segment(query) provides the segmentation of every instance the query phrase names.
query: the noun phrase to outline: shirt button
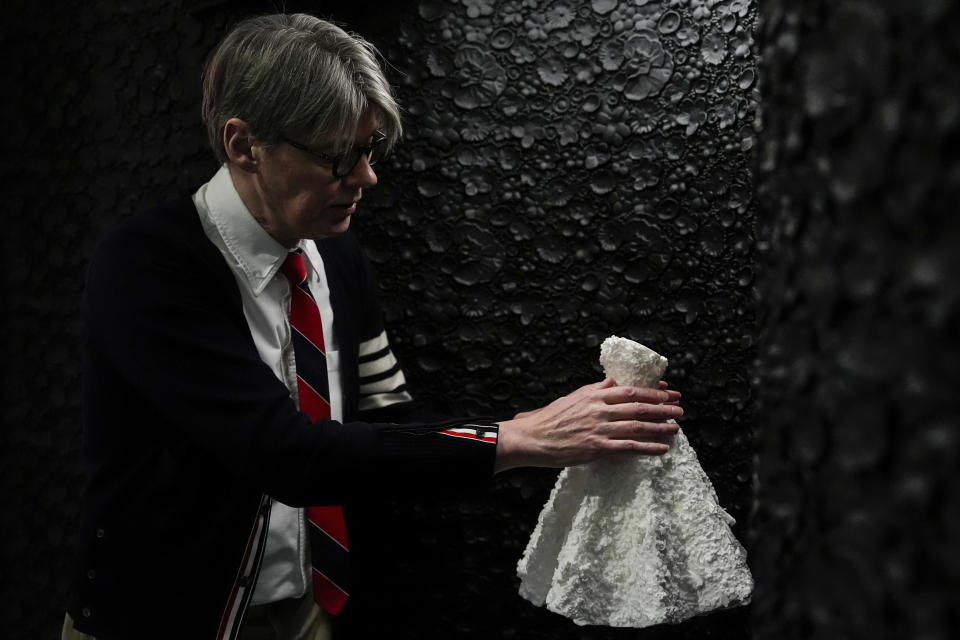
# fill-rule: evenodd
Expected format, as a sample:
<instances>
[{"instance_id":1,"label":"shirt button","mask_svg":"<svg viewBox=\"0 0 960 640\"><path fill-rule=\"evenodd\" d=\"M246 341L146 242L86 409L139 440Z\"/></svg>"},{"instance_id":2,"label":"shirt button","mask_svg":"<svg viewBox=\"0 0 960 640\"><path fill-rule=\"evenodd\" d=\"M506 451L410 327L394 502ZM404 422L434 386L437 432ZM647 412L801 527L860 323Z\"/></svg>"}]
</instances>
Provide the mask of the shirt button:
<instances>
[{"instance_id":1,"label":"shirt button","mask_svg":"<svg viewBox=\"0 0 960 640\"><path fill-rule=\"evenodd\" d=\"M84 608L83 608L81 612L83 616L87 618L91 617L92 613L90 609L91 608L86 607Z\"/></svg>"},{"instance_id":2,"label":"shirt button","mask_svg":"<svg viewBox=\"0 0 960 640\"><path fill-rule=\"evenodd\" d=\"M91 569L86 574L88 579L90 580L94 580L96 576L96 574L95 570Z\"/></svg>"}]
</instances>

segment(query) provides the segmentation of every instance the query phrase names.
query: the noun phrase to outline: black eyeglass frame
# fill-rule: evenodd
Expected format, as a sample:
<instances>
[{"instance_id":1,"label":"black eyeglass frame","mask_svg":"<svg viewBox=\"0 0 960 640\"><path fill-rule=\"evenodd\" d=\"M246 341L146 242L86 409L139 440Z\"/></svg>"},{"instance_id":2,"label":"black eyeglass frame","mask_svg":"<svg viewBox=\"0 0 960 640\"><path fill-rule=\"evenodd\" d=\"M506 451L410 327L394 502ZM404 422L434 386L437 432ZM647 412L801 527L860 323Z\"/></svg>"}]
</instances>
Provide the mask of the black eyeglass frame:
<instances>
[{"instance_id":1,"label":"black eyeglass frame","mask_svg":"<svg viewBox=\"0 0 960 640\"><path fill-rule=\"evenodd\" d=\"M359 162L362 156L366 156L368 161L371 166L375 165L379 158L374 159L373 155L377 148L387 140L387 136L380 131L376 131L370 145L353 145L348 153L351 155L356 154L355 160L349 167L341 172L341 165L346 158L347 153L333 155L309 147L293 140L281 136L277 139L309 155L322 163L329 164L335 177L340 178L348 176Z\"/></svg>"}]
</instances>

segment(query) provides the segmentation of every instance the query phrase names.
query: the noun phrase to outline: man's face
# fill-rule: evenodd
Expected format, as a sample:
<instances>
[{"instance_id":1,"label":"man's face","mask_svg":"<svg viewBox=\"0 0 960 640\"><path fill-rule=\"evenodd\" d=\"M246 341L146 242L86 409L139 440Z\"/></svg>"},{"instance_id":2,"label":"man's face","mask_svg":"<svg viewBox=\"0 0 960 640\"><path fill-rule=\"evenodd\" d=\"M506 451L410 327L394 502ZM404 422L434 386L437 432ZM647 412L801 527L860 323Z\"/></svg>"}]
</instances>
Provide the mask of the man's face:
<instances>
[{"instance_id":1,"label":"man's face","mask_svg":"<svg viewBox=\"0 0 960 640\"><path fill-rule=\"evenodd\" d=\"M257 157L257 172L254 182L257 203L250 209L254 216L270 235L286 246L292 246L302 239L317 239L341 234L349 228L350 220L364 189L376 186L377 178L366 157L362 157L350 173L342 177L335 177L329 163L321 163L306 152L284 142L270 148L260 147ZM360 121L354 142L359 145L368 145L376 131L378 123L369 111Z\"/></svg>"}]
</instances>

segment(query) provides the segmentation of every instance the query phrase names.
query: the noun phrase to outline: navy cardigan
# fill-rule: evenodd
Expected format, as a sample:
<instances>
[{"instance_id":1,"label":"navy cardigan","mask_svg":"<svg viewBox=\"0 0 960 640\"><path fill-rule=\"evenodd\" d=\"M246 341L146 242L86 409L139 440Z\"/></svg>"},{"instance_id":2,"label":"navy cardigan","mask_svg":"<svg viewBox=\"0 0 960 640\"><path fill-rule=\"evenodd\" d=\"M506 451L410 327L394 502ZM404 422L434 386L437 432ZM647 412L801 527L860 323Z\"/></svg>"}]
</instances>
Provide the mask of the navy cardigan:
<instances>
[{"instance_id":1,"label":"navy cardigan","mask_svg":"<svg viewBox=\"0 0 960 640\"><path fill-rule=\"evenodd\" d=\"M88 477L79 542L79 556L69 608L77 629L103 640L126 638L233 638L256 582L269 511L267 495L294 506L344 503L351 537L351 555L362 561L364 536L351 512L372 498L430 494L456 485L460 490L488 485L493 471L496 445L440 434L444 424L418 422L395 424L397 406L366 416L358 414L358 343L381 331L374 281L351 233L318 242L329 282L342 363L344 424L325 419L314 423L293 404L288 390L261 360L247 326L237 285L221 254L205 235L192 200L188 199L127 219L104 239L90 265L85 296L83 405L84 457ZM487 424L462 419L455 424Z\"/></svg>"}]
</instances>

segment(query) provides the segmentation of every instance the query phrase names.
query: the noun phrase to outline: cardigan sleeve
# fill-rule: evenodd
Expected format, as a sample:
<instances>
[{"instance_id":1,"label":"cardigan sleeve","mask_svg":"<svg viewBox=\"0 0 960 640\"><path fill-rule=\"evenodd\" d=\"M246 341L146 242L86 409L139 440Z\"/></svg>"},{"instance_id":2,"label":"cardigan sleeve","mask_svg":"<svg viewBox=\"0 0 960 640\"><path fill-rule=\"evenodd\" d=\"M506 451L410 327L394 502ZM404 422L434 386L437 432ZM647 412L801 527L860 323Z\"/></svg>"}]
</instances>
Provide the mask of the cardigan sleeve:
<instances>
[{"instance_id":1,"label":"cardigan sleeve","mask_svg":"<svg viewBox=\"0 0 960 640\"><path fill-rule=\"evenodd\" d=\"M92 365L87 367L90 388L104 396L122 389L122 417L105 410L87 417L88 439L107 464L132 446L149 450L162 449L174 441L189 443L190 449L234 476L291 505L335 503L369 494L430 492L442 485L486 485L492 475L496 446L496 425L467 420L437 423L397 424L324 420L313 422L296 408L286 388L260 359L248 330L233 277L208 239L185 241L183 230L173 230L160 217L152 221L130 220L105 240L90 266L85 299L86 339ZM95 408L111 404L103 396L92 403Z\"/></svg>"},{"instance_id":2,"label":"cardigan sleeve","mask_svg":"<svg viewBox=\"0 0 960 640\"><path fill-rule=\"evenodd\" d=\"M362 327L359 335L358 356L358 410L369 415L380 410L392 408L412 402L403 370L392 349L386 328L383 322L383 314L380 306L375 275L369 262L360 254L361 272L363 276L363 296Z\"/></svg>"},{"instance_id":3,"label":"cardigan sleeve","mask_svg":"<svg viewBox=\"0 0 960 640\"><path fill-rule=\"evenodd\" d=\"M348 315L356 321L357 360L356 393L358 414L362 420L374 422L406 423L410 422L451 420L450 416L438 413L419 399L413 399L402 366L392 347L380 302L379 287L375 271L353 234L348 233L323 243L326 254L336 266L343 267L337 274L351 282L350 290L354 300L343 307L350 310Z\"/></svg>"}]
</instances>

